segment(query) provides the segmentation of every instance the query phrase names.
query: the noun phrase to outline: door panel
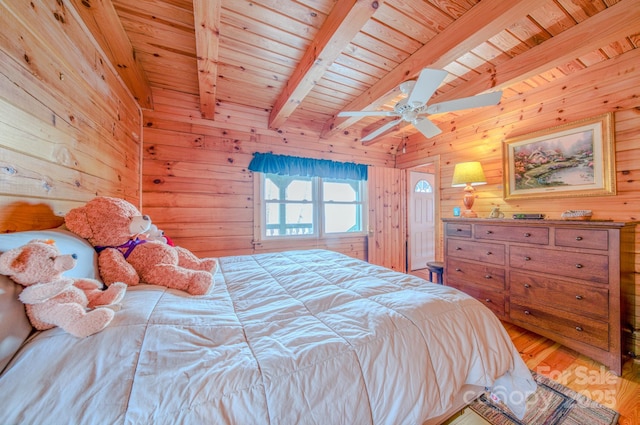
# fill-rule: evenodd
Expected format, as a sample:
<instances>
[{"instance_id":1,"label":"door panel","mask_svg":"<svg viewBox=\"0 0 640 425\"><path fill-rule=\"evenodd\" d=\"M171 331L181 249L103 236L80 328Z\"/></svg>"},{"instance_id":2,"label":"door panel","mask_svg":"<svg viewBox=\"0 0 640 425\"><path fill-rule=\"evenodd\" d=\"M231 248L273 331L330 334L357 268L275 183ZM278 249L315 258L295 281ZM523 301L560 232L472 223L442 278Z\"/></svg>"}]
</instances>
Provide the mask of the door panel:
<instances>
[{"instance_id":1,"label":"door panel","mask_svg":"<svg viewBox=\"0 0 640 425\"><path fill-rule=\"evenodd\" d=\"M410 171L410 183L408 186L408 236L410 249L409 256L409 269L410 271L426 268L426 263L435 260L435 248L436 244L435 223L435 176L429 173L425 173Z\"/></svg>"},{"instance_id":2,"label":"door panel","mask_svg":"<svg viewBox=\"0 0 640 425\"><path fill-rule=\"evenodd\" d=\"M379 167L368 167L368 187L369 221L368 244L368 262L386 267L402 272L406 271L406 179L405 170Z\"/></svg>"}]
</instances>

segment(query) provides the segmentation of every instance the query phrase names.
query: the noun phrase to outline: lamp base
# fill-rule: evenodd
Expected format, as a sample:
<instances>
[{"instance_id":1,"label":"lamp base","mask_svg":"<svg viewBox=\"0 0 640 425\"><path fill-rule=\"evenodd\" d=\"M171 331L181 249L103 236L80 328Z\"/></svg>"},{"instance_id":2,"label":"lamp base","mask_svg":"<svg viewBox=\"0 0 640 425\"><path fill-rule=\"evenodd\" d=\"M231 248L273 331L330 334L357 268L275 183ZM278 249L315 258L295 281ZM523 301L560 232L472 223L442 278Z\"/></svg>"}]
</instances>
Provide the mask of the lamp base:
<instances>
[{"instance_id":1,"label":"lamp base","mask_svg":"<svg viewBox=\"0 0 640 425\"><path fill-rule=\"evenodd\" d=\"M471 210L465 210L461 212L461 217L468 218L476 218L478 217L477 213Z\"/></svg>"}]
</instances>

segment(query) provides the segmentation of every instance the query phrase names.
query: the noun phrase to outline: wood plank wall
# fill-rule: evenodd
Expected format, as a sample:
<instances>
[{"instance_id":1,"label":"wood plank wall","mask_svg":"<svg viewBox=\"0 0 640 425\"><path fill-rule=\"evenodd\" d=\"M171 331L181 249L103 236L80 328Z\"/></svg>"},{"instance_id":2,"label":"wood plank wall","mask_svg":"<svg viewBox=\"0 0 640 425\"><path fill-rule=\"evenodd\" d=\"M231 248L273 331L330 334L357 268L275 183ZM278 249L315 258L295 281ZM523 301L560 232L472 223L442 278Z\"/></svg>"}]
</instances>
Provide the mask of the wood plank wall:
<instances>
[{"instance_id":1,"label":"wood plank wall","mask_svg":"<svg viewBox=\"0 0 640 425\"><path fill-rule=\"evenodd\" d=\"M403 170L378 167L371 167L368 174L369 184L368 203L369 207L368 216L368 229L367 262L383 266L396 271L407 272L406 262L407 256L406 250L407 232L406 193L407 177Z\"/></svg>"},{"instance_id":2,"label":"wood plank wall","mask_svg":"<svg viewBox=\"0 0 640 425\"><path fill-rule=\"evenodd\" d=\"M53 227L61 224L67 211L86 202L97 195L119 196L140 205L140 186L141 111L85 28L75 11L64 3L53 0L0 2L0 151L0 233Z\"/></svg>"},{"instance_id":3,"label":"wood plank wall","mask_svg":"<svg viewBox=\"0 0 640 425\"><path fill-rule=\"evenodd\" d=\"M366 259L366 235L341 238L305 239L290 241L258 241L254 236L254 222L260 218L254 206L254 174L247 169L255 151L358 163L381 167L394 168L395 157L390 146L383 145L364 147L346 133L332 141L321 140L318 135L292 129L287 132L278 132L267 129L268 111L233 107L223 102L216 105L216 117L214 121L200 118L198 97L160 89L154 89L154 111L144 111L143 183L143 211L179 245L184 246L200 256L219 256L294 249L323 248L335 250L357 258Z\"/></svg>"},{"instance_id":4,"label":"wood plank wall","mask_svg":"<svg viewBox=\"0 0 640 425\"><path fill-rule=\"evenodd\" d=\"M516 212L538 212L546 214L548 218L559 219L562 212L568 209L589 209L593 211L593 219L624 221L640 221L640 70L640 53L638 49L626 53L614 60L606 61L568 77L558 79L550 85L530 90L520 95L505 99L500 105L467 115L461 114L458 121L442 124L444 135L428 140L410 140L406 154L397 155L397 167L408 168L421 164L424 157L440 156L441 170L441 217L452 217L453 206L462 206L463 190L450 187L454 165L459 162L481 160L489 184L477 187L474 209L482 217L487 217L492 207L498 206L507 217ZM502 172L502 146L504 141L510 138L609 112L614 112L617 196L507 201L503 200ZM636 228L634 285L623 289L623 298L628 309L623 326L635 328L634 334L628 334L626 349L640 355L640 276L640 231ZM447 128L456 127L456 132L447 132ZM437 253L441 259L443 252Z\"/></svg>"}]
</instances>

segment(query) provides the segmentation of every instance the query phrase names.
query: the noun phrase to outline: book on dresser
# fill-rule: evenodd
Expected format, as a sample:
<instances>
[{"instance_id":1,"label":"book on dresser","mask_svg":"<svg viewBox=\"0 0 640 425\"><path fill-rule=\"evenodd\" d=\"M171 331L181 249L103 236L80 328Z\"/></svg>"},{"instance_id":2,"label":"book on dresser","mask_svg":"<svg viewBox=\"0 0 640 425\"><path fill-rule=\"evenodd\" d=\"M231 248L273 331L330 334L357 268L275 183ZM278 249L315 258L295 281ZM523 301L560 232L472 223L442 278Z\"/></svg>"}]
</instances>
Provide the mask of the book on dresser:
<instances>
[{"instance_id":1,"label":"book on dresser","mask_svg":"<svg viewBox=\"0 0 640 425\"><path fill-rule=\"evenodd\" d=\"M458 288L481 301L502 320L510 322L556 341L604 364L617 374L621 374L623 357L622 322L625 312L622 293L633 293L633 239L634 225L619 222L544 220L535 221L456 218L444 219L445 251L444 284Z\"/></svg>"}]
</instances>

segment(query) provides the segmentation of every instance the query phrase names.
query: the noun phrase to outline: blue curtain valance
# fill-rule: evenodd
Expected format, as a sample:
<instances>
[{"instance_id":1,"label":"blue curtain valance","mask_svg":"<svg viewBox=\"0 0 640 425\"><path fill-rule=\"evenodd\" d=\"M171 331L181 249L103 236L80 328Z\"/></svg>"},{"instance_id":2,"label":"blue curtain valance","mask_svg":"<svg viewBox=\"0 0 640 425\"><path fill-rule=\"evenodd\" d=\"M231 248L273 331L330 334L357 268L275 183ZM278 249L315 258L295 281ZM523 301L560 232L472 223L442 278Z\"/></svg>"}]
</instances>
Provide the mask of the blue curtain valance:
<instances>
[{"instance_id":1,"label":"blue curtain valance","mask_svg":"<svg viewBox=\"0 0 640 425\"><path fill-rule=\"evenodd\" d=\"M340 162L282 155L277 155L270 153L260 153L256 152L248 168L252 171L282 175L317 177L346 179L359 180L367 180L367 166L360 164Z\"/></svg>"}]
</instances>

